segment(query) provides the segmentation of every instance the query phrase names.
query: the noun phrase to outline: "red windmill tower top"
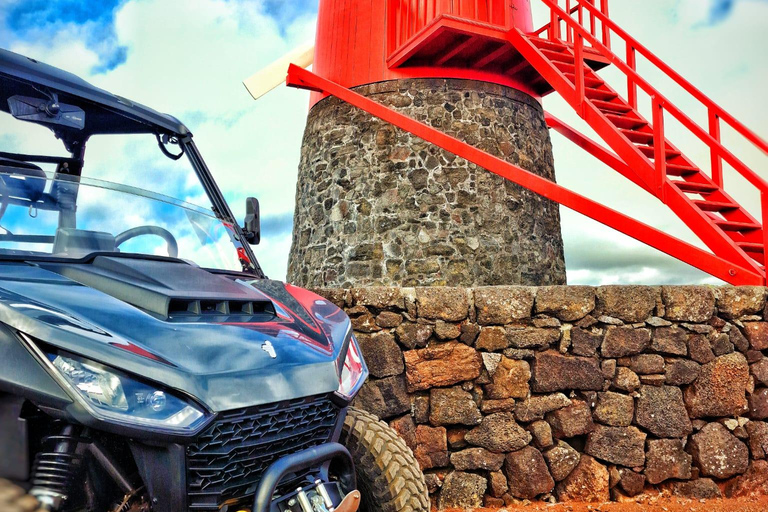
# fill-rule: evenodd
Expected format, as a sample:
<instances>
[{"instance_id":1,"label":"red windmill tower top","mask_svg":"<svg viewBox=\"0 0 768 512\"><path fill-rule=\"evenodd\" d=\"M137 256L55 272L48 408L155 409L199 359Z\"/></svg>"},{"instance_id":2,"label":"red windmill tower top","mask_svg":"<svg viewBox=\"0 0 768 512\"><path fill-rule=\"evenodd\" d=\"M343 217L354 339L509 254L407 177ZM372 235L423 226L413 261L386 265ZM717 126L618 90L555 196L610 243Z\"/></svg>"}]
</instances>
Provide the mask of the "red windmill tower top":
<instances>
[{"instance_id":1,"label":"red windmill tower top","mask_svg":"<svg viewBox=\"0 0 768 512\"><path fill-rule=\"evenodd\" d=\"M741 153L752 144L768 155L768 143L728 113L614 22L608 15L608 0L321 0L313 73L293 65L289 70L288 85L313 90L312 104L325 95L333 95L476 164L732 284L766 285L765 254L768 241L768 181L745 163ZM558 93L600 137L603 143L591 140L548 114L547 124L667 205L712 251L702 250L467 144L360 95L349 88L384 80L415 77L470 78L511 86L535 97ZM757 219L729 194L723 175L724 165L739 173L760 195L761 211ZM689 95L705 115L701 119L679 107L637 70L640 61L657 76L663 75ZM668 139L664 124L672 118L692 137L707 147L709 159L692 159ZM547 22L540 29L532 26L531 3L547 10ZM609 65L623 74L621 83L610 85L597 71ZM727 145L719 135L724 126L741 138L737 145ZM650 108L650 120L640 113Z\"/></svg>"}]
</instances>

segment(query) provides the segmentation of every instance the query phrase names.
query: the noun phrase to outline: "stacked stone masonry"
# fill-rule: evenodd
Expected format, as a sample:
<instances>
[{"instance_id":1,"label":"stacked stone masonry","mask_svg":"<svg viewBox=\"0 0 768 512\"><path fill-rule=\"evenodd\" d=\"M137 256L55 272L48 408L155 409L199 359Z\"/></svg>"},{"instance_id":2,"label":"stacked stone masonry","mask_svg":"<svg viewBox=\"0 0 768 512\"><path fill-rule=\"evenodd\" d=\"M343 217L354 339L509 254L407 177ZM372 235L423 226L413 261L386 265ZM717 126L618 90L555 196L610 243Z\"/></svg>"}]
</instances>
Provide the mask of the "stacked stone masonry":
<instances>
[{"instance_id":1,"label":"stacked stone masonry","mask_svg":"<svg viewBox=\"0 0 768 512\"><path fill-rule=\"evenodd\" d=\"M423 468L433 501L438 508L500 506L527 500L564 501L627 500L643 492L659 492L698 499L768 494L768 311L765 287L725 287L555 286L545 287L499 286L468 289L450 287L326 289L314 290L344 309L350 316L371 375L354 404L380 416L400 433Z\"/></svg>"}]
</instances>

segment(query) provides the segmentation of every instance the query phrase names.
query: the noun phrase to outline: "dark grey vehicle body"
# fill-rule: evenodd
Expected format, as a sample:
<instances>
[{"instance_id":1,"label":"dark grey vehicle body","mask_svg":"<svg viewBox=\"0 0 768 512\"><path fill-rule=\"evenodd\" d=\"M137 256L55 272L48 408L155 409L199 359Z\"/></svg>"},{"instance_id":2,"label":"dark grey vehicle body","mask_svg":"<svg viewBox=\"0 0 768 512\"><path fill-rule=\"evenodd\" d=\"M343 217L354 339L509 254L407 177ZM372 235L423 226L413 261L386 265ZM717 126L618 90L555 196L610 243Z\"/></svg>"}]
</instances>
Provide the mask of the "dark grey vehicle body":
<instances>
[{"instance_id":1,"label":"dark grey vehicle body","mask_svg":"<svg viewBox=\"0 0 768 512\"><path fill-rule=\"evenodd\" d=\"M36 422L55 419L126 439L137 470L150 495L154 511L213 510L226 498L241 504L253 498L269 465L300 450L312 450L337 441L348 401L337 393L344 360L353 338L349 318L333 304L305 290L265 278L239 227L192 141L190 131L176 119L94 87L71 74L0 49L0 110L9 112L9 97L39 95L40 90L57 93L58 102L80 106L86 115L85 127L52 127L72 155L68 167L76 178L82 172L84 147L91 136L112 133L155 133L163 150L162 137L172 138L190 159L219 218L232 227L238 240L243 272L210 271L177 259L103 252L78 260L20 254L0 255L0 476L24 482L31 470L34 432L45 427ZM194 431L182 434L157 431L129 423L96 418L71 394L39 356L44 350L73 354L157 384L198 405L207 413L206 421ZM216 494L217 477L192 466L206 459L211 467L214 461L241 480L229 482L234 490L225 496ZM207 454L209 440L231 434L234 423L253 429L233 441L230 450ZM258 433L260 422L271 424L273 438ZM321 461L327 474L330 455Z\"/></svg>"}]
</instances>

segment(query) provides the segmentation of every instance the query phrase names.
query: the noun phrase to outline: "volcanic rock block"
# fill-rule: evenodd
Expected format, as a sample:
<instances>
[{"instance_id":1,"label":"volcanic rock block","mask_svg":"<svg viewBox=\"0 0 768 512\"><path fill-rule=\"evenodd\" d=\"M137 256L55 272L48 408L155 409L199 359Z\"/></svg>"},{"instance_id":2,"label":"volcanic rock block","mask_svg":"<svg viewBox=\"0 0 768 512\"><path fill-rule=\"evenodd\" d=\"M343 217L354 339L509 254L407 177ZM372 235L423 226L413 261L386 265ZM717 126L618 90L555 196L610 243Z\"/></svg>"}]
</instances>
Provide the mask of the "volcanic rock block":
<instances>
[{"instance_id":1,"label":"volcanic rock block","mask_svg":"<svg viewBox=\"0 0 768 512\"><path fill-rule=\"evenodd\" d=\"M450 461L454 468L459 471L476 470L497 471L501 469L505 458L504 454L494 453L480 447L472 447L450 454Z\"/></svg>"},{"instance_id":2,"label":"volcanic rock block","mask_svg":"<svg viewBox=\"0 0 768 512\"><path fill-rule=\"evenodd\" d=\"M683 482L669 482L668 487L672 495L690 499L705 500L722 498L722 494L719 487L712 479L706 478L701 478Z\"/></svg>"},{"instance_id":3,"label":"volcanic rock block","mask_svg":"<svg viewBox=\"0 0 768 512\"><path fill-rule=\"evenodd\" d=\"M746 473L733 479L726 484L725 489L725 495L729 498L764 498L768 493L768 462L761 460L755 460L750 465Z\"/></svg>"},{"instance_id":4,"label":"volcanic rock block","mask_svg":"<svg viewBox=\"0 0 768 512\"><path fill-rule=\"evenodd\" d=\"M491 495L494 497L500 498L501 497L508 492L508 485L506 477L501 471L493 471L489 473L488 483Z\"/></svg>"},{"instance_id":5,"label":"volcanic rock block","mask_svg":"<svg viewBox=\"0 0 768 512\"><path fill-rule=\"evenodd\" d=\"M688 345L689 357L698 363L705 364L713 361L716 357L712 349L711 344L708 338L701 334L691 334L688 339Z\"/></svg>"},{"instance_id":6,"label":"volcanic rock block","mask_svg":"<svg viewBox=\"0 0 768 512\"><path fill-rule=\"evenodd\" d=\"M768 358L763 358L750 366L750 372L755 378L758 382L764 385L768 385Z\"/></svg>"},{"instance_id":7,"label":"volcanic rock block","mask_svg":"<svg viewBox=\"0 0 768 512\"><path fill-rule=\"evenodd\" d=\"M648 449L646 456L645 475L649 483L654 484L658 484L666 480L670 479L689 480L692 474L691 469L692 457L684 451L683 442L679 439L658 439L648 441Z\"/></svg>"},{"instance_id":8,"label":"volcanic rock block","mask_svg":"<svg viewBox=\"0 0 768 512\"><path fill-rule=\"evenodd\" d=\"M516 403L514 399L508 398L509 399L489 400L482 400L480 405L481 411L485 414L490 414L498 412L510 412L515 410Z\"/></svg>"},{"instance_id":9,"label":"volcanic rock block","mask_svg":"<svg viewBox=\"0 0 768 512\"><path fill-rule=\"evenodd\" d=\"M445 322L441 320L436 320L434 330L436 336L441 340L448 340L457 339L461 333L461 329L459 324L453 323Z\"/></svg>"},{"instance_id":10,"label":"volcanic rock block","mask_svg":"<svg viewBox=\"0 0 768 512\"><path fill-rule=\"evenodd\" d=\"M598 359L568 356L552 350L544 352L536 352L533 370L533 376L532 391L541 393L552 392L562 390L602 390L603 382Z\"/></svg>"},{"instance_id":11,"label":"volcanic rock block","mask_svg":"<svg viewBox=\"0 0 768 512\"><path fill-rule=\"evenodd\" d=\"M685 356L688 352L688 333L684 329L674 326L672 327L662 327L654 330L651 345L651 349L657 352L665 354Z\"/></svg>"},{"instance_id":12,"label":"volcanic rock block","mask_svg":"<svg viewBox=\"0 0 768 512\"><path fill-rule=\"evenodd\" d=\"M598 394L598 398L596 406L594 410L594 419L599 422L609 426L630 426L634 416L634 401L632 397L618 393L612 392L603 392Z\"/></svg>"},{"instance_id":13,"label":"volcanic rock block","mask_svg":"<svg viewBox=\"0 0 768 512\"><path fill-rule=\"evenodd\" d=\"M491 383L485 387L486 397L490 399L525 398L529 395L530 388L528 382L531 377L530 364L525 361L514 360L503 357L502 358L491 378Z\"/></svg>"},{"instance_id":14,"label":"volcanic rock block","mask_svg":"<svg viewBox=\"0 0 768 512\"><path fill-rule=\"evenodd\" d=\"M731 326L730 332L728 332L731 343L733 343L737 350L741 352L747 352L749 349L749 342L742 332L739 328L735 326Z\"/></svg>"},{"instance_id":15,"label":"volcanic rock block","mask_svg":"<svg viewBox=\"0 0 768 512\"><path fill-rule=\"evenodd\" d=\"M382 328L395 328L400 325L403 321L402 315L398 313L390 311L381 311L376 317L375 321L376 325Z\"/></svg>"},{"instance_id":16,"label":"volcanic rock block","mask_svg":"<svg viewBox=\"0 0 768 512\"><path fill-rule=\"evenodd\" d=\"M507 454L504 466L504 471L507 478L509 493L518 498L532 499L541 494L548 493L554 489L555 483L550 474L546 463L540 452L534 448L529 446L520 450Z\"/></svg>"},{"instance_id":17,"label":"volcanic rock block","mask_svg":"<svg viewBox=\"0 0 768 512\"><path fill-rule=\"evenodd\" d=\"M530 318L536 294L536 288L524 286L488 286L474 288L474 301L477 312L478 323L482 325L504 325L525 319Z\"/></svg>"},{"instance_id":18,"label":"volcanic rock block","mask_svg":"<svg viewBox=\"0 0 768 512\"><path fill-rule=\"evenodd\" d=\"M697 380L685 390L684 398L691 418L697 418L739 415L747 409L747 402L745 394L749 378L749 369L745 357L739 353L731 353L717 358L713 361L702 366L700 374Z\"/></svg>"},{"instance_id":19,"label":"volcanic rock block","mask_svg":"<svg viewBox=\"0 0 768 512\"><path fill-rule=\"evenodd\" d=\"M432 346L424 349L408 351L404 353L406 371L405 371L408 388L410 392L454 384L460 382L477 378L480 374L482 360L480 355L472 348L460 343L454 342Z\"/></svg>"},{"instance_id":20,"label":"volcanic rock block","mask_svg":"<svg viewBox=\"0 0 768 512\"><path fill-rule=\"evenodd\" d=\"M413 450L416 448L416 434L415 436L416 426L412 418L410 415L406 415L392 420L389 424L392 429L396 431L399 436L404 440L407 446Z\"/></svg>"},{"instance_id":21,"label":"volcanic rock block","mask_svg":"<svg viewBox=\"0 0 768 512\"><path fill-rule=\"evenodd\" d=\"M706 425L697 433L692 436L687 448L697 466L699 467L703 476L711 476L722 479L746 472L749 462L749 453L746 445L738 439L719 423L714 422Z\"/></svg>"},{"instance_id":22,"label":"volcanic rock block","mask_svg":"<svg viewBox=\"0 0 768 512\"><path fill-rule=\"evenodd\" d=\"M701 366L697 363L687 359L677 359L666 362L665 370L665 383L672 386L687 385L695 381L699 377Z\"/></svg>"},{"instance_id":23,"label":"volcanic rock block","mask_svg":"<svg viewBox=\"0 0 768 512\"><path fill-rule=\"evenodd\" d=\"M753 459L765 459L768 455L768 423L760 421L750 421L745 426L749 440L749 446Z\"/></svg>"},{"instance_id":24,"label":"volcanic rock block","mask_svg":"<svg viewBox=\"0 0 768 512\"><path fill-rule=\"evenodd\" d=\"M416 299L419 316L429 319L442 320L452 322L457 322L467 318L469 307L469 299L467 290L463 288L441 287L418 287L416 290Z\"/></svg>"},{"instance_id":25,"label":"volcanic rock block","mask_svg":"<svg viewBox=\"0 0 768 512\"><path fill-rule=\"evenodd\" d=\"M544 452L544 456L549 466L551 474L556 481L562 481L569 475L578 464L582 455L565 441L558 440L555 446Z\"/></svg>"},{"instance_id":26,"label":"volcanic rock block","mask_svg":"<svg viewBox=\"0 0 768 512\"><path fill-rule=\"evenodd\" d=\"M381 332L370 335L365 335L359 334L357 338L369 371L372 376L381 378L401 374L404 369L402 352L395 341L394 336L388 332Z\"/></svg>"},{"instance_id":27,"label":"volcanic rock block","mask_svg":"<svg viewBox=\"0 0 768 512\"><path fill-rule=\"evenodd\" d=\"M692 432L692 425L688 415L680 388L669 386L654 387L650 386L642 386L637 400L635 422L639 425L658 437L667 438L682 438Z\"/></svg>"},{"instance_id":28,"label":"volcanic rock block","mask_svg":"<svg viewBox=\"0 0 768 512\"><path fill-rule=\"evenodd\" d=\"M637 374L636 374L628 368L623 367L619 367L612 384L614 388L631 393L640 388L640 380Z\"/></svg>"},{"instance_id":29,"label":"volcanic rock block","mask_svg":"<svg viewBox=\"0 0 768 512\"><path fill-rule=\"evenodd\" d=\"M562 321L571 322L579 320L583 318L595 308L595 292L594 288L587 286L546 286L538 289L535 306L536 313L552 314Z\"/></svg>"},{"instance_id":30,"label":"volcanic rock block","mask_svg":"<svg viewBox=\"0 0 768 512\"><path fill-rule=\"evenodd\" d=\"M458 340L465 344L470 345L474 344L480 332L480 328L477 324L465 322L461 324L461 334Z\"/></svg>"},{"instance_id":31,"label":"volcanic rock block","mask_svg":"<svg viewBox=\"0 0 768 512\"><path fill-rule=\"evenodd\" d=\"M764 287L752 286L741 286L737 287L722 287L718 288L717 306L720 314L729 319L737 319L745 315L752 315L761 313L766 304L766 291Z\"/></svg>"},{"instance_id":32,"label":"volcanic rock block","mask_svg":"<svg viewBox=\"0 0 768 512\"><path fill-rule=\"evenodd\" d=\"M713 353L717 356L723 355L734 351L734 347L733 343L731 343L729 335L725 333L714 333L710 335L710 343Z\"/></svg>"},{"instance_id":33,"label":"volcanic rock block","mask_svg":"<svg viewBox=\"0 0 768 512\"><path fill-rule=\"evenodd\" d=\"M491 352L503 350L509 346L506 330L504 327L496 326L487 326L482 328L475 342L475 348L479 350L483 350Z\"/></svg>"},{"instance_id":34,"label":"volcanic rock block","mask_svg":"<svg viewBox=\"0 0 768 512\"><path fill-rule=\"evenodd\" d=\"M635 496L643 492L645 485L645 481L646 479L644 475L627 468L619 468L619 487L630 497Z\"/></svg>"},{"instance_id":35,"label":"volcanic rock block","mask_svg":"<svg viewBox=\"0 0 768 512\"><path fill-rule=\"evenodd\" d=\"M639 354L630 357L629 368L639 375L647 375L664 373L665 365L664 359L662 356L655 354Z\"/></svg>"},{"instance_id":36,"label":"volcanic rock block","mask_svg":"<svg viewBox=\"0 0 768 512\"><path fill-rule=\"evenodd\" d=\"M443 427L430 427L423 425L417 425L415 433L415 437L416 449L412 451L422 470L437 467L443 467L447 465L449 461L447 447L446 429Z\"/></svg>"},{"instance_id":37,"label":"volcanic rock block","mask_svg":"<svg viewBox=\"0 0 768 512\"><path fill-rule=\"evenodd\" d=\"M518 421L527 422L543 418L545 414L569 405L573 402L562 393L555 393L550 395L538 396L533 396L517 404L515 411L515 415Z\"/></svg>"},{"instance_id":38,"label":"volcanic rock block","mask_svg":"<svg viewBox=\"0 0 768 512\"><path fill-rule=\"evenodd\" d=\"M627 356L642 353L650 344L650 330L643 328L636 329L626 326L612 326L607 329L601 348L601 356L610 358Z\"/></svg>"},{"instance_id":39,"label":"volcanic rock block","mask_svg":"<svg viewBox=\"0 0 768 512\"><path fill-rule=\"evenodd\" d=\"M532 435L534 445L538 448L543 450L552 446L554 442L550 425L546 421L538 420L528 425L527 429Z\"/></svg>"},{"instance_id":40,"label":"volcanic rock block","mask_svg":"<svg viewBox=\"0 0 768 512\"><path fill-rule=\"evenodd\" d=\"M576 468L562 481L556 485L556 495L559 501L568 502L572 501L591 502L605 502L610 499L609 486L609 474L607 468L591 457L583 454Z\"/></svg>"},{"instance_id":41,"label":"volcanic rock block","mask_svg":"<svg viewBox=\"0 0 768 512\"><path fill-rule=\"evenodd\" d=\"M478 407L470 393L461 389L461 387L458 386L450 388L435 388L430 390L430 411L429 420L432 425L453 425L457 424L466 425L479 425L482 419L482 416Z\"/></svg>"},{"instance_id":42,"label":"volcanic rock block","mask_svg":"<svg viewBox=\"0 0 768 512\"><path fill-rule=\"evenodd\" d=\"M507 328L507 337L508 345L514 348L521 349L541 349L549 347L560 339L560 329L551 329L530 327L528 328Z\"/></svg>"},{"instance_id":43,"label":"volcanic rock block","mask_svg":"<svg viewBox=\"0 0 768 512\"><path fill-rule=\"evenodd\" d=\"M768 419L768 388L761 388L752 393L749 394L748 401L750 418L757 420Z\"/></svg>"},{"instance_id":44,"label":"volcanic rock block","mask_svg":"<svg viewBox=\"0 0 768 512\"><path fill-rule=\"evenodd\" d=\"M583 435L592 431L594 425L592 421L592 417L590 407L586 402L578 400L574 400L571 405L557 410L547 414L546 419L552 428L554 437L560 439L573 437L579 435Z\"/></svg>"},{"instance_id":45,"label":"volcanic rock block","mask_svg":"<svg viewBox=\"0 0 768 512\"><path fill-rule=\"evenodd\" d=\"M415 423L427 423L429 416L429 395L411 395L411 414Z\"/></svg>"},{"instance_id":46,"label":"volcanic rock block","mask_svg":"<svg viewBox=\"0 0 768 512\"><path fill-rule=\"evenodd\" d=\"M355 305L371 307L378 309L393 307L402 309L404 306L404 300L401 292L401 288L395 287L373 286L369 287L355 288L350 290L351 297Z\"/></svg>"},{"instance_id":47,"label":"volcanic rock block","mask_svg":"<svg viewBox=\"0 0 768 512\"><path fill-rule=\"evenodd\" d=\"M744 322L744 332L753 350L763 350L768 349L768 322Z\"/></svg>"},{"instance_id":48,"label":"volcanic rock block","mask_svg":"<svg viewBox=\"0 0 768 512\"><path fill-rule=\"evenodd\" d=\"M602 334L596 334L590 331L579 328L573 328L571 331L571 352L576 355L590 357L595 356L597 352L597 348L601 345L603 338Z\"/></svg>"},{"instance_id":49,"label":"volcanic rock block","mask_svg":"<svg viewBox=\"0 0 768 512\"><path fill-rule=\"evenodd\" d=\"M448 474L443 482L438 501L438 509L454 508L461 509L468 509L481 507L483 504L483 499L487 486L487 482L485 478L479 475L457 471Z\"/></svg>"},{"instance_id":50,"label":"volcanic rock block","mask_svg":"<svg viewBox=\"0 0 768 512\"><path fill-rule=\"evenodd\" d=\"M465 438L467 442L473 445L483 447L494 452L508 452L518 450L529 444L532 438L531 434L517 424L512 413L504 412L489 415L484 417L480 425L468 432Z\"/></svg>"},{"instance_id":51,"label":"volcanic rock block","mask_svg":"<svg viewBox=\"0 0 768 512\"><path fill-rule=\"evenodd\" d=\"M589 435L584 452L605 461L628 467L634 467L643 466L645 461L645 447L646 434L634 427L609 427L597 424Z\"/></svg>"},{"instance_id":52,"label":"volcanic rock block","mask_svg":"<svg viewBox=\"0 0 768 512\"><path fill-rule=\"evenodd\" d=\"M410 401L406 389L405 381L402 375L399 375L376 380L370 379L364 384L355 400L354 405L371 413L382 419L387 419L409 411L410 409Z\"/></svg>"},{"instance_id":53,"label":"volcanic rock block","mask_svg":"<svg viewBox=\"0 0 768 512\"><path fill-rule=\"evenodd\" d=\"M397 327L395 331L398 342L403 346L409 349L426 346L427 343L433 332L433 328L431 325L410 323L403 323Z\"/></svg>"},{"instance_id":54,"label":"volcanic rock block","mask_svg":"<svg viewBox=\"0 0 768 512\"><path fill-rule=\"evenodd\" d=\"M660 297L660 289L643 286L599 286L596 291L597 301L596 311L601 315L606 315L618 318L628 323L640 322L648 318L655 307Z\"/></svg>"},{"instance_id":55,"label":"volcanic rock block","mask_svg":"<svg viewBox=\"0 0 768 512\"><path fill-rule=\"evenodd\" d=\"M715 299L714 294L711 288L703 286L662 286L662 296L665 306L666 311L665 318L672 321L693 322L704 322L710 319L714 315Z\"/></svg>"},{"instance_id":56,"label":"volcanic rock block","mask_svg":"<svg viewBox=\"0 0 768 512\"><path fill-rule=\"evenodd\" d=\"M465 427L459 427L456 426L445 429L448 431L446 433L448 445L449 449L456 450L465 448L469 445L466 441L465 437L469 429Z\"/></svg>"}]
</instances>

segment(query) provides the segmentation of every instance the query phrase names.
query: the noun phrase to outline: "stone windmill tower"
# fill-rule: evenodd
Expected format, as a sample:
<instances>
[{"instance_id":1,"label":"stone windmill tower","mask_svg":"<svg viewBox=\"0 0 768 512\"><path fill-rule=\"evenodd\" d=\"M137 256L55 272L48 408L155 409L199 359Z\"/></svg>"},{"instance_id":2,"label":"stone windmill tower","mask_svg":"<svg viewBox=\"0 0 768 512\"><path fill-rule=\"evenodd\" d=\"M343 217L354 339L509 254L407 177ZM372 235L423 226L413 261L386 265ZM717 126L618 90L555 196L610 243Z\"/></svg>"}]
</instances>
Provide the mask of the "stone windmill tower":
<instances>
[{"instance_id":1,"label":"stone windmill tower","mask_svg":"<svg viewBox=\"0 0 768 512\"><path fill-rule=\"evenodd\" d=\"M295 66L288 69L287 84L313 91L302 148L288 279L305 287L384 285L436 285L561 284L566 280L557 202L732 284L766 284L765 249L768 244L768 181L743 161L753 146L768 155L768 143L728 113L608 17L608 0L320 0L315 49L297 51L292 62L314 66L312 73ZM553 128L666 205L701 239L711 252L685 242L556 184L548 128ZM593 141L542 110L541 97L555 92L601 137ZM725 166L741 175L761 200L757 218L727 192L723 177ZM640 62L666 81L683 90L697 106L685 112L637 70ZM687 155L670 141L665 119L674 120L680 131L706 148L705 154ZM531 3L546 11L548 23L536 30L532 24ZM621 77L616 89L598 72L610 64ZM256 97L262 85L258 77L245 83ZM737 141L721 140L721 127L736 135ZM288 61L278 64L283 77Z\"/></svg>"}]
</instances>

